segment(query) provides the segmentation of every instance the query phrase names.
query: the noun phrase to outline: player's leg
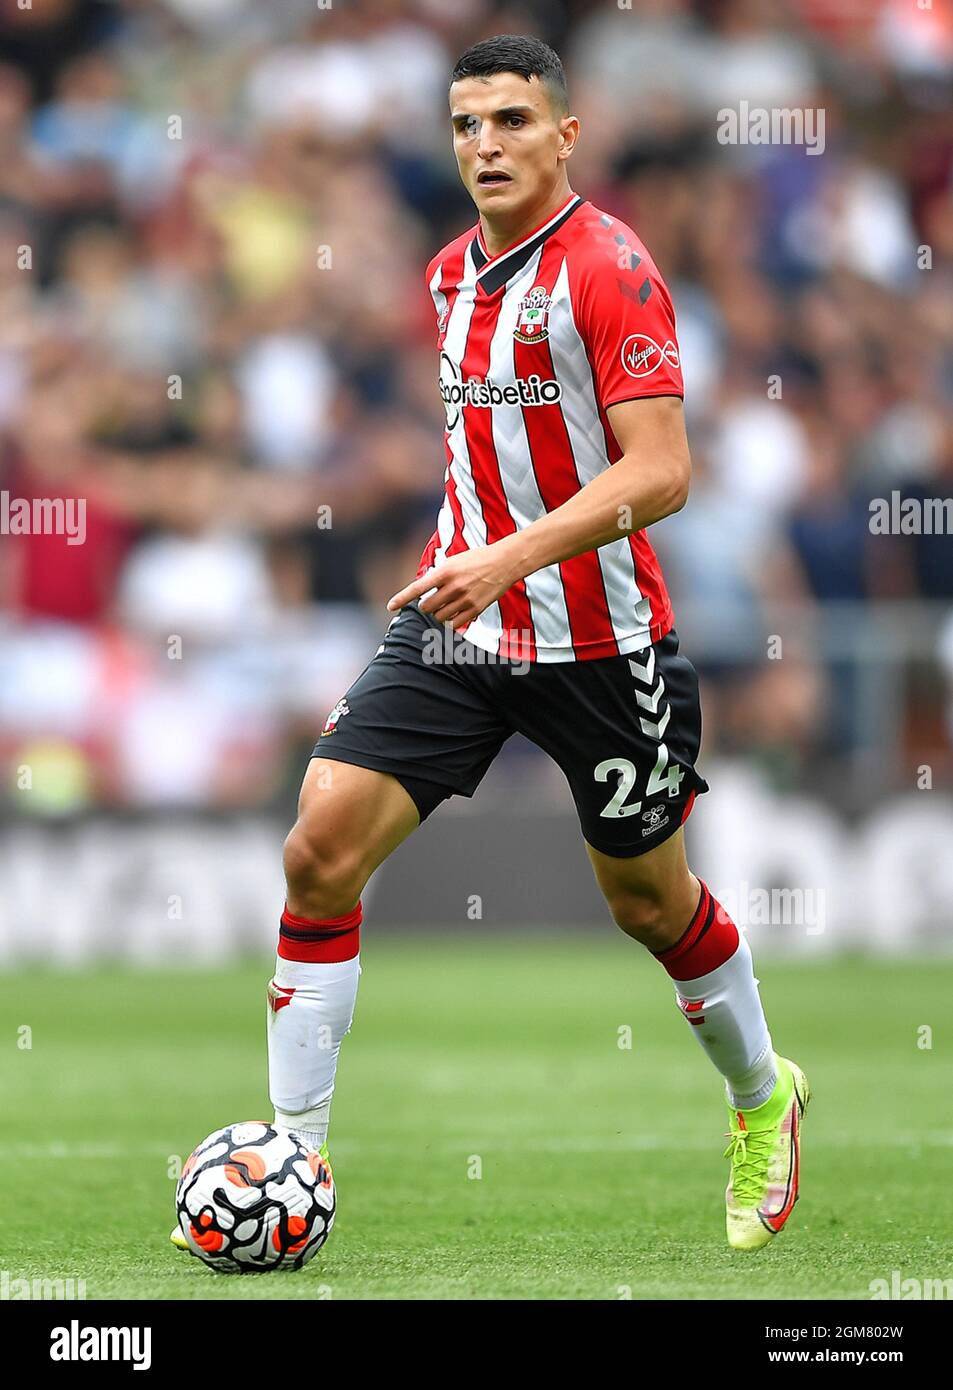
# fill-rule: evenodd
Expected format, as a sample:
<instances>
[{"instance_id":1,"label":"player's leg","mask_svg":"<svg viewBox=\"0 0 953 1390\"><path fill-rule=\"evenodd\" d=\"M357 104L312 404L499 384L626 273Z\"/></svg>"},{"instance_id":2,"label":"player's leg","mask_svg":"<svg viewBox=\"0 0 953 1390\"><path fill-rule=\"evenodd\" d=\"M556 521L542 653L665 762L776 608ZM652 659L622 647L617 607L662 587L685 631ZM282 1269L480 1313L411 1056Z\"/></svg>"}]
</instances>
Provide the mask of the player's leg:
<instances>
[{"instance_id":1,"label":"player's leg","mask_svg":"<svg viewBox=\"0 0 953 1390\"><path fill-rule=\"evenodd\" d=\"M287 887L287 903L291 913L304 917L336 917L353 910L371 873L421 823L418 806L395 775L328 758L312 758L300 789L297 821L285 841L283 861Z\"/></svg>"},{"instance_id":2,"label":"player's leg","mask_svg":"<svg viewBox=\"0 0 953 1390\"><path fill-rule=\"evenodd\" d=\"M557 760L569 781L597 880L618 925L648 948L673 980L678 1003L696 1039L725 1080L733 1133L744 1124L762 1137L733 1144L734 1195L729 1187L729 1240L748 1249L765 1241L783 1224L797 1194L797 1121L806 1096L802 1076L774 1052L758 991L749 946L724 909L688 868L682 828L697 795L708 788L694 767L702 733L697 674L679 651L677 635L671 632L651 646L629 656L544 666L511 683L508 699L519 729Z\"/></svg>"},{"instance_id":3,"label":"player's leg","mask_svg":"<svg viewBox=\"0 0 953 1390\"><path fill-rule=\"evenodd\" d=\"M754 975L752 957L746 940L708 889L689 871L682 827L655 849L636 857L615 857L586 845L597 881L617 926L652 952L674 982L678 1003L705 1053L725 1079L728 1098L737 1109L759 1106L773 1091L777 1075L772 1043Z\"/></svg>"},{"instance_id":4,"label":"player's leg","mask_svg":"<svg viewBox=\"0 0 953 1390\"><path fill-rule=\"evenodd\" d=\"M411 604L393 619L373 659L334 708L317 743L301 792L298 819L284 846L287 900L281 921L276 973L269 989L269 1052L270 1090L278 1124L301 1131L316 1149L325 1142L338 1052L353 1015L360 969L359 935L362 918L361 893L370 875L440 802L455 793L471 795L510 731L489 704L482 686L444 653L441 626Z\"/></svg>"},{"instance_id":5,"label":"player's leg","mask_svg":"<svg viewBox=\"0 0 953 1390\"><path fill-rule=\"evenodd\" d=\"M267 1018L269 1089L277 1128L293 1129L327 1160L326 1138L339 1049L353 1018L360 972L359 931L362 915L360 896L373 870L408 836L439 797L414 778L405 779L418 800L393 775L342 761L313 757L300 791L297 822L285 841L286 907L282 913L275 973L269 985ZM169 1238L180 1252L190 1249L178 1225Z\"/></svg>"},{"instance_id":6,"label":"player's leg","mask_svg":"<svg viewBox=\"0 0 953 1390\"><path fill-rule=\"evenodd\" d=\"M673 633L634 655L568 664L554 663L509 679L506 701L518 717L518 727L554 757L569 780L596 878L618 926L653 952L678 985L688 1019L704 998L706 1028L692 1028L739 1105L757 1105L770 1093L776 1079L774 1056L752 969L750 951L730 919L690 871L685 854L683 823L698 793L708 789L694 767L701 737L697 673L680 653ZM696 984L704 976L707 994Z\"/></svg>"},{"instance_id":7,"label":"player's leg","mask_svg":"<svg viewBox=\"0 0 953 1390\"><path fill-rule=\"evenodd\" d=\"M726 1227L730 1245L740 1249L759 1249L783 1228L799 1196L800 1122L811 1093L801 1068L774 1052L747 941L704 884L689 872L682 829L644 856L619 858L587 847L597 880L618 926L653 952L674 982L677 1002L707 1056L725 1079L729 1113L730 1178L726 1192Z\"/></svg>"},{"instance_id":8,"label":"player's leg","mask_svg":"<svg viewBox=\"0 0 953 1390\"><path fill-rule=\"evenodd\" d=\"M275 974L269 985L268 1043L270 1095L278 1127L297 1129L315 1149L326 1142L332 1091L341 1043L352 1022L360 973L359 936L362 917L361 894L370 875L420 822L420 811L408 792L393 775L326 758L312 758L301 789L297 820L285 843L286 907L282 914Z\"/></svg>"}]
</instances>

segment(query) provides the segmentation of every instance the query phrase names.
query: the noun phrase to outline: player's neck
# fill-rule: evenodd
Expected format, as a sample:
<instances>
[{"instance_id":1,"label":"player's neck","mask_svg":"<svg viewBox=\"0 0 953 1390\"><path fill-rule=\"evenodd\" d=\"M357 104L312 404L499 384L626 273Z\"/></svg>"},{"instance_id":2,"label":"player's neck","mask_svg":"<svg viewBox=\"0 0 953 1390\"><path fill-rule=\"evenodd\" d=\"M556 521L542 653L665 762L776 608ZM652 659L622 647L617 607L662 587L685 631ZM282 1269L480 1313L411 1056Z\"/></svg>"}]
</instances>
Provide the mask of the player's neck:
<instances>
[{"instance_id":1,"label":"player's neck","mask_svg":"<svg viewBox=\"0 0 953 1390\"><path fill-rule=\"evenodd\" d=\"M521 241L532 232L546 222L574 195L567 180L551 196L515 221L511 219L496 219L491 223L482 212L480 218L481 234L485 248L490 258L494 258Z\"/></svg>"}]
</instances>

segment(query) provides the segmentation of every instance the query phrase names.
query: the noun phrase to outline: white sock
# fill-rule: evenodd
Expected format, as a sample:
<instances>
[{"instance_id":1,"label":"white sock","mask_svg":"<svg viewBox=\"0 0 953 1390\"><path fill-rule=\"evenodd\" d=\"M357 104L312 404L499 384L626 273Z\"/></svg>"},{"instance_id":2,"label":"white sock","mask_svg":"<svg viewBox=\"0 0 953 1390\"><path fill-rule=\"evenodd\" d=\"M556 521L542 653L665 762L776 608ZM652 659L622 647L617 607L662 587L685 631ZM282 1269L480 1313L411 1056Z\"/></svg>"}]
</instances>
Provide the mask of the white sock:
<instances>
[{"instance_id":1,"label":"white sock","mask_svg":"<svg viewBox=\"0 0 953 1390\"><path fill-rule=\"evenodd\" d=\"M752 955L745 937L739 933L739 944L732 956L712 972L693 980L675 980L676 994L682 1011L693 1026L692 1030L712 1062L725 1078L728 1100L735 1109L752 1109L769 1097L777 1077L773 1048L753 971Z\"/></svg>"},{"instance_id":2,"label":"white sock","mask_svg":"<svg viewBox=\"0 0 953 1390\"><path fill-rule=\"evenodd\" d=\"M341 1042L352 1022L360 973L360 958L358 954L348 961L329 963L291 961L279 956L269 991L269 1009L267 1019L270 1099L275 1109L275 1126L296 1131L316 1150L326 1142L335 1074Z\"/></svg>"}]
</instances>

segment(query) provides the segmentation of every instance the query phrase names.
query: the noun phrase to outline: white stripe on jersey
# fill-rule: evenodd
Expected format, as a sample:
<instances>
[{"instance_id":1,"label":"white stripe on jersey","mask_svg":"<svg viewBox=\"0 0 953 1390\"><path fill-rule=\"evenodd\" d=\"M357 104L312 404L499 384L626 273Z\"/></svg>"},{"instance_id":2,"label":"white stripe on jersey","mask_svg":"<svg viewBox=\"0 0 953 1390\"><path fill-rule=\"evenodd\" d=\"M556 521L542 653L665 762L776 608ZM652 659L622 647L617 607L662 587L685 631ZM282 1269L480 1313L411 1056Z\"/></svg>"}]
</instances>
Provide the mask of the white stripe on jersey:
<instances>
[{"instance_id":1,"label":"white stripe on jersey","mask_svg":"<svg viewBox=\"0 0 953 1390\"><path fill-rule=\"evenodd\" d=\"M523 410L492 410L492 436L500 467L501 482L508 512L518 529L523 529L546 513L536 480ZM572 637L564 591L558 565L550 565L527 577L524 581L534 627L538 659L545 659L540 651L547 647L572 648ZM515 375L515 331L520 313L521 292L508 286L503 299L496 327L491 341L487 375L494 381L511 380ZM513 286L525 278L527 287L534 285L542 253L541 247L514 279Z\"/></svg>"},{"instance_id":2,"label":"white stripe on jersey","mask_svg":"<svg viewBox=\"0 0 953 1390\"><path fill-rule=\"evenodd\" d=\"M550 322L560 322L560 329L550 333L549 341L556 377L563 385L561 405L580 485L584 486L609 467L605 437L596 401L591 370L584 342L575 323L569 286L568 263L564 258L551 295L553 303L565 302L566 317L550 315ZM599 546L597 553L603 577L613 631L619 639L630 634L634 624L648 628L652 620L650 603L638 588L634 559L628 537ZM651 634L646 632L644 645L651 644ZM630 637L624 649L633 650Z\"/></svg>"},{"instance_id":3,"label":"white stripe on jersey","mask_svg":"<svg viewBox=\"0 0 953 1390\"><path fill-rule=\"evenodd\" d=\"M435 551L432 563L435 566L447 558L448 552L454 536L455 525L448 495L445 493L444 499L439 512L437 520L438 547ZM449 474L449 466L445 476L445 487Z\"/></svg>"},{"instance_id":4,"label":"white stripe on jersey","mask_svg":"<svg viewBox=\"0 0 953 1390\"><path fill-rule=\"evenodd\" d=\"M450 472L448 464L444 479L445 495L437 518L438 548L432 561L436 565L446 558L446 553L452 541L454 533L454 521L447 490ZM433 300L438 321L445 310L448 302L447 297L439 288L442 279L443 263L440 262L429 282L429 288Z\"/></svg>"},{"instance_id":5,"label":"white stripe on jersey","mask_svg":"<svg viewBox=\"0 0 953 1390\"><path fill-rule=\"evenodd\" d=\"M464 424L464 412L461 407L456 423L447 436L453 460L447 469L456 486L456 493L463 517L463 535L469 549L476 549L487 545L487 530L481 506L474 486ZM462 362L465 355L468 332L475 302L475 268L471 249L468 245L465 255L461 286L451 307L444 340L444 350L453 361ZM494 644L487 649L498 652L502 626L499 604L494 602L467 628L466 635L472 640L472 630L480 624L482 640L476 643L484 647L489 640ZM445 559L443 537L441 533L441 551L435 554L434 564Z\"/></svg>"},{"instance_id":6,"label":"white stripe on jersey","mask_svg":"<svg viewBox=\"0 0 953 1390\"><path fill-rule=\"evenodd\" d=\"M435 306L438 322L447 305L447 298L439 287L442 279L443 263L441 262L437 267L429 282L429 288Z\"/></svg>"}]
</instances>

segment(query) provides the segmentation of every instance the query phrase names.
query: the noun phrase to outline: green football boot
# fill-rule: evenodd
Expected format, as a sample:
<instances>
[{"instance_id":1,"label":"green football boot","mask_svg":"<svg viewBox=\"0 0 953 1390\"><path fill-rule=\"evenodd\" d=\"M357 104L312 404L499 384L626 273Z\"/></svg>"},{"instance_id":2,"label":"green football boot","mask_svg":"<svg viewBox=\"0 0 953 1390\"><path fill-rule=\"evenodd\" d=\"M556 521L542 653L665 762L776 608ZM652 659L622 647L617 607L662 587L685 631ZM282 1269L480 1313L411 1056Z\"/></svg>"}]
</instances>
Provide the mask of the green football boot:
<instances>
[{"instance_id":1,"label":"green football boot","mask_svg":"<svg viewBox=\"0 0 953 1390\"><path fill-rule=\"evenodd\" d=\"M732 1161L726 1193L726 1227L729 1246L746 1251L761 1248L782 1230L799 1197L801 1121L811 1095L807 1079L796 1064L775 1054L779 1078L770 1097L758 1107L740 1111L730 1107L730 1142L723 1155Z\"/></svg>"}]
</instances>

